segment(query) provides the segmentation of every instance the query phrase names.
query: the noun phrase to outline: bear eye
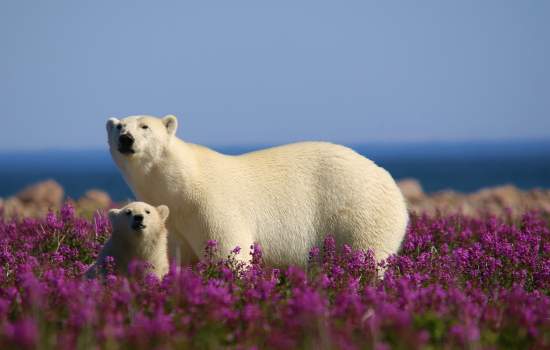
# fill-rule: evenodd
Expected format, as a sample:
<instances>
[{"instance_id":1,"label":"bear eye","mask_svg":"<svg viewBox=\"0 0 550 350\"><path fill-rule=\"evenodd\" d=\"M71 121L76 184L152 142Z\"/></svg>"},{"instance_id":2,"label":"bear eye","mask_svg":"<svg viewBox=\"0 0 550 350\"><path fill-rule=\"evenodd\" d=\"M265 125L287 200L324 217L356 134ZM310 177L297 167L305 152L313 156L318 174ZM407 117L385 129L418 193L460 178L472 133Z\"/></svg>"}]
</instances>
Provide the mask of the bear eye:
<instances>
[{"instance_id":1,"label":"bear eye","mask_svg":"<svg viewBox=\"0 0 550 350\"><path fill-rule=\"evenodd\" d=\"M145 210L146 214L150 214L150 211L149 210Z\"/></svg>"},{"instance_id":2,"label":"bear eye","mask_svg":"<svg viewBox=\"0 0 550 350\"><path fill-rule=\"evenodd\" d=\"M131 215L131 210L127 210L126 213L127 216Z\"/></svg>"},{"instance_id":3,"label":"bear eye","mask_svg":"<svg viewBox=\"0 0 550 350\"><path fill-rule=\"evenodd\" d=\"M121 130L122 126L121 124L118 124L116 128L119 130Z\"/></svg>"},{"instance_id":4,"label":"bear eye","mask_svg":"<svg viewBox=\"0 0 550 350\"><path fill-rule=\"evenodd\" d=\"M146 125L142 125L141 128L145 130L146 129L148 129L148 126Z\"/></svg>"}]
</instances>

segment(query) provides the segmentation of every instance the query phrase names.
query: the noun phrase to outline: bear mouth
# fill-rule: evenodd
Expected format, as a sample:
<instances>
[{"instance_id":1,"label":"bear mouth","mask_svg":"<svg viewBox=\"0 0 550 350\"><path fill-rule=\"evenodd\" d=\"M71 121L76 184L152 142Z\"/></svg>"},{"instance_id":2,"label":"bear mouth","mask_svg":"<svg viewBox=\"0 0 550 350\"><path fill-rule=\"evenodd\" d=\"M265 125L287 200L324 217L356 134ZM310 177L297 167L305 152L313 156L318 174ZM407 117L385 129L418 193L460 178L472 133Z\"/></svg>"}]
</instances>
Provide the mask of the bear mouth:
<instances>
[{"instance_id":1,"label":"bear mouth","mask_svg":"<svg viewBox=\"0 0 550 350\"><path fill-rule=\"evenodd\" d=\"M125 146L119 145L118 150L121 154L127 155L134 154L135 152L131 147L127 147Z\"/></svg>"},{"instance_id":2,"label":"bear mouth","mask_svg":"<svg viewBox=\"0 0 550 350\"><path fill-rule=\"evenodd\" d=\"M134 223L132 226L133 229L137 231L140 231L146 228L146 226L140 223Z\"/></svg>"}]
</instances>

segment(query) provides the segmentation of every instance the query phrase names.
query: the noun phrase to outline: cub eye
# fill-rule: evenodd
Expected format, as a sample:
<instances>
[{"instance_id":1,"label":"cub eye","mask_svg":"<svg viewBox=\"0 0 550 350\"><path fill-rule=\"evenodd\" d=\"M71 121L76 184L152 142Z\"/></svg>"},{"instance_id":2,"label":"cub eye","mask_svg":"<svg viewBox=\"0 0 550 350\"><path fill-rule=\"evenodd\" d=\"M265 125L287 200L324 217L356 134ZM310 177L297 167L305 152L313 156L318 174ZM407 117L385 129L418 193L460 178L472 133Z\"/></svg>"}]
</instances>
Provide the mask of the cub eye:
<instances>
[{"instance_id":1,"label":"cub eye","mask_svg":"<svg viewBox=\"0 0 550 350\"><path fill-rule=\"evenodd\" d=\"M131 211L129 210L128 210L124 213L128 216L131 215Z\"/></svg>"},{"instance_id":2,"label":"cub eye","mask_svg":"<svg viewBox=\"0 0 550 350\"><path fill-rule=\"evenodd\" d=\"M144 129L148 129L148 126L146 125L142 125L141 128Z\"/></svg>"},{"instance_id":3,"label":"cub eye","mask_svg":"<svg viewBox=\"0 0 550 350\"><path fill-rule=\"evenodd\" d=\"M150 211L149 210L145 210L146 214L150 214Z\"/></svg>"},{"instance_id":4,"label":"cub eye","mask_svg":"<svg viewBox=\"0 0 550 350\"><path fill-rule=\"evenodd\" d=\"M121 124L118 124L116 128L119 130L121 130L122 126Z\"/></svg>"}]
</instances>

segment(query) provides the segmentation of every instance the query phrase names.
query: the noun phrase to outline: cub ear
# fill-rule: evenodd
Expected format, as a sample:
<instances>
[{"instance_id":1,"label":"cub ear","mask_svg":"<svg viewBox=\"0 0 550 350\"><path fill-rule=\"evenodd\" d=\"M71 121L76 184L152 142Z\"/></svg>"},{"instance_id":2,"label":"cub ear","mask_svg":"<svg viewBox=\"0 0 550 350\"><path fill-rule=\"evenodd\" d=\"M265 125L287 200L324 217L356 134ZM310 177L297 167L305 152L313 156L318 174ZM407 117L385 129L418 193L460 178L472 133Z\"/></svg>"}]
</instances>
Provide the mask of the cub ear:
<instances>
[{"instance_id":1,"label":"cub ear","mask_svg":"<svg viewBox=\"0 0 550 350\"><path fill-rule=\"evenodd\" d=\"M120 123L120 122L121 121L116 118L109 118L106 124L106 128L108 133L110 133L113 128Z\"/></svg>"},{"instance_id":2,"label":"cub ear","mask_svg":"<svg viewBox=\"0 0 550 350\"><path fill-rule=\"evenodd\" d=\"M115 217L120 213L120 209L110 209L108 213L110 221L111 219L111 222L114 218Z\"/></svg>"},{"instance_id":3,"label":"cub ear","mask_svg":"<svg viewBox=\"0 0 550 350\"><path fill-rule=\"evenodd\" d=\"M159 205L161 206L156 207L156 209L158 212L160 217L163 222L168 218L169 214L169 210L168 206L164 205Z\"/></svg>"},{"instance_id":4,"label":"cub ear","mask_svg":"<svg viewBox=\"0 0 550 350\"><path fill-rule=\"evenodd\" d=\"M173 115L166 115L162 120L163 123L166 128L169 135L172 136L176 134L178 123L177 118Z\"/></svg>"}]
</instances>

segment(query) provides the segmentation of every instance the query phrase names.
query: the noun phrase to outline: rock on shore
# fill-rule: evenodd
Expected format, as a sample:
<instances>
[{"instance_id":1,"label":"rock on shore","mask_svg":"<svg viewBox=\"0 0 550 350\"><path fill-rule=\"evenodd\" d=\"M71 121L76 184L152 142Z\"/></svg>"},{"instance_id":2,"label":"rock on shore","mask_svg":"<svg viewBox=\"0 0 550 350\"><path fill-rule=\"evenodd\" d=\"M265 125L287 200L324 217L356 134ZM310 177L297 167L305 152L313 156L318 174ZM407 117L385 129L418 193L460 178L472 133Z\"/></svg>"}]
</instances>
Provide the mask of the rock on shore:
<instances>
[{"instance_id":1,"label":"rock on shore","mask_svg":"<svg viewBox=\"0 0 550 350\"><path fill-rule=\"evenodd\" d=\"M506 214L508 210L512 215L517 215L529 210L535 210L550 213L550 190L540 189L535 189L523 191L512 185L506 185L482 189L476 192L466 194L448 190L437 192L429 195L423 192L421 185L416 179L405 179L397 182L407 200L410 212L434 214L438 212L444 214L455 213L459 212L466 215L477 216L485 213L499 215Z\"/></svg>"},{"instance_id":2,"label":"rock on shore","mask_svg":"<svg viewBox=\"0 0 550 350\"><path fill-rule=\"evenodd\" d=\"M24 217L41 217L47 214L48 211L59 209L66 199L64 190L55 180L48 180L36 183L25 188L14 196L4 199L0 198L0 217L8 218L16 216L21 218ZM90 190L82 197L76 201L69 199L80 212L91 213L100 209L106 209L112 206L112 201L110 197L106 192L98 190Z\"/></svg>"}]
</instances>

